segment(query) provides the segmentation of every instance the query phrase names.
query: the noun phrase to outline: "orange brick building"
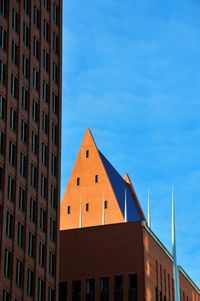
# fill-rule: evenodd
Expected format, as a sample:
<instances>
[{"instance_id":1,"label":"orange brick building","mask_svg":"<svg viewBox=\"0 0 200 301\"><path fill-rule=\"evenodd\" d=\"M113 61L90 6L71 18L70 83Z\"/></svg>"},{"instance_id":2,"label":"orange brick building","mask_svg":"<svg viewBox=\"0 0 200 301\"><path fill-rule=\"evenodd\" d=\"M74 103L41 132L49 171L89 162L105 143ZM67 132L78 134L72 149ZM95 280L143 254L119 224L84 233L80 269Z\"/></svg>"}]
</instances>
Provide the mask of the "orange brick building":
<instances>
[{"instance_id":1,"label":"orange brick building","mask_svg":"<svg viewBox=\"0 0 200 301\"><path fill-rule=\"evenodd\" d=\"M148 226L137 197L128 175L123 179L97 148L91 132L87 130L79 152L61 204L60 259L60 301L73 300L94 301L120 301L124 300L135 301L174 301L173 257ZM181 267L179 267L181 301L200 301L200 293L199 289Z\"/></svg>"}]
</instances>

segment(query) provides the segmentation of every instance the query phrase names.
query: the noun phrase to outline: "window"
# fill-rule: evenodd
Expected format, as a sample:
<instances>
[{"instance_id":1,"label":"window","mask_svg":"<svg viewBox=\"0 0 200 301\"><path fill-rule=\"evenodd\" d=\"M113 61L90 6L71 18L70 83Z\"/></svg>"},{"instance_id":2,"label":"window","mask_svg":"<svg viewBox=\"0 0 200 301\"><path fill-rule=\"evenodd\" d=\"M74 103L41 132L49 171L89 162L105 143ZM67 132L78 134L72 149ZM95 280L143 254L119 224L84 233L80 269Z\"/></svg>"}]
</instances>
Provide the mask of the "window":
<instances>
[{"instance_id":1,"label":"window","mask_svg":"<svg viewBox=\"0 0 200 301\"><path fill-rule=\"evenodd\" d=\"M23 263L18 259L17 258L16 267L16 284L18 287L22 287L23 281Z\"/></svg>"},{"instance_id":2,"label":"window","mask_svg":"<svg viewBox=\"0 0 200 301\"><path fill-rule=\"evenodd\" d=\"M44 301L45 299L45 284L43 280L39 278L38 281L38 301Z\"/></svg>"},{"instance_id":3,"label":"window","mask_svg":"<svg viewBox=\"0 0 200 301\"><path fill-rule=\"evenodd\" d=\"M39 60L39 52L40 54L39 47L40 49L39 45L39 41L35 38L37 37L34 37L33 42L33 52L35 59Z\"/></svg>"},{"instance_id":4,"label":"window","mask_svg":"<svg viewBox=\"0 0 200 301\"><path fill-rule=\"evenodd\" d=\"M35 154L37 154L38 146L38 135L34 132L32 130L32 152Z\"/></svg>"},{"instance_id":5,"label":"window","mask_svg":"<svg viewBox=\"0 0 200 301\"><path fill-rule=\"evenodd\" d=\"M44 101L48 103L49 101L49 86L45 80L43 82L43 97Z\"/></svg>"},{"instance_id":6,"label":"window","mask_svg":"<svg viewBox=\"0 0 200 301\"><path fill-rule=\"evenodd\" d=\"M95 301L95 279L87 279L86 282L86 301Z\"/></svg>"},{"instance_id":7,"label":"window","mask_svg":"<svg viewBox=\"0 0 200 301\"><path fill-rule=\"evenodd\" d=\"M90 211L89 210L89 203L86 203L86 212Z\"/></svg>"},{"instance_id":8,"label":"window","mask_svg":"<svg viewBox=\"0 0 200 301\"><path fill-rule=\"evenodd\" d=\"M4 276L8 278L11 278L12 272L12 253L7 249L5 249L4 265Z\"/></svg>"},{"instance_id":9,"label":"window","mask_svg":"<svg viewBox=\"0 0 200 301\"><path fill-rule=\"evenodd\" d=\"M8 1L6 0L1 0L0 5L0 15L6 17L7 17L8 7Z\"/></svg>"},{"instance_id":10,"label":"window","mask_svg":"<svg viewBox=\"0 0 200 301\"><path fill-rule=\"evenodd\" d=\"M54 288L53 290L50 286L48 289L48 301L55 301L55 293Z\"/></svg>"},{"instance_id":11,"label":"window","mask_svg":"<svg viewBox=\"0 0 200 301\"><path fill-rule=\"evenodd\" d=\"M8 176L8 190L7 192L8 200L13 202L14 201L15 193L15 183L14 179L10 176Z\"/></svg>"},{"instance_id":12,"label":"window","mask_svg":"<svg viewBox=\"0 0 200 301\"><path fill-rule=\"evenodd\" d=\"M49 10L49 0L44 0L44 7L48 12Z\"/></svg>"},{"instance_id":13,"label":"window","mask_svg":"<svg viewBox=\"0 0 200 301\"><path fill-rule=\"evenodd\" d=\"M33 296L34 290L34 272L32 270L28 269L27 276L27 293L29 296Z\"/></svg>"},{"instance_id":14,"label":"window","mask_svg":"<svg viewBox=\"0 0 200 301\"><path fill-rule=\"evenodd\" d=\"M52 124L52 140L53 144L57 144L58 142L58 132L57 127L53 122Z\"/></svg>"},{"instance_id":15,"label":"window","mask_svg":"<svg viewBox=\"0 0 200 301\"><path fill-rule=\"evenodd\" d=\"M28 250L28 254L30 257L34 257L35 254L34 250L35 252L35 237L30 231L29 234L29 239Z\"/></svg>"},{"instance_id":16,"label":"window","mask_svg":"<svg viewBox=\"0 0 200 301\"><path fill-rule=\"evenodd\" d=\"M37 178L37 169L32 163L31 166L31 184L33 188L36 188Z\"/></svg>"},{"instance_id":17,"label":"window","mask_svg":"<svg viewBox=\"0 0 200 301\"><path fill-rule=\"evenodd\" d=\"M170 292L171 294L170 281L170 277L168 273L168 294L169 300L171 300L170 295L171 295ZM187 301L188 301L188 300L187 299Z\"/></svg>"},{"instance_id":18,"label":"window","mask_svg":"<svg viewBox=\"0 0 200 301\"><path fill-rule=\"evenodd\" d=\"M3 187L3 178L4 180L3 175L3 170L0 166L0 191L2 191Z\"/></svg>"},{"instance_id":19,"label":"window","mask_svg":"<svg viewBox=\"0 0 200 301\"><path fill-rule=\"evenodd\" d=\"M24 229L24 225L19 222L18 225L18 246L23 249L24 245L24 235L25 233Z\"/></svg>"},{"instance_id":20,"label":"window","mask_svg":"<svg viewBox=\"0 0 200 301\"><path fill-rule=\"evenodd\" d=\"M44 132L44 133L48 134L48 117L47 112L46 114L43 110L42 119L42 129Z\"/></svg>"},{"instance_id":21,"label":"window","mask_svg":"<svg viewBox=\"0 0 200 301\"><path fill-rule=\"evenodd\" d=\"M9 145L9 163L13 166L15 166L16 162L16 145L12 142L10 140Z\"/></svg>"},{"instance_id":22,"label":"window","mask_svg":"<svg viewBox=\"0 0 200 301\"><path fill-rule=\"evenodd\" d=\"M86 150L86 158L89 158L89 150Z\"/></svg>"},{"instance_id":23,"label":"window","mask_svg":"<svg viewBox=\"0 0 200 301\"><path fill-rule=\"evenodd\" d=\"M7 33L3 27L1 25L0 30L0 48L4 51L8 50L7 49Z\"/></svg>"},{"instance_id":24,"label":"window","mask_svg":"<svg viewBox=\"0 0 200 301\"><path fill-rule=\"evenodd\" d=\"M14 131L16 131L16 112L11 106L10 113L10 128Z\"/></svg>"},{"instance_id":25,"label":"window","mask_svg":"<svg viewBox=\"0 0 200 301\"><path fill-rule=\"evenodd\" d=\"M43 28L43 34L44 38L48 43L49 41L49 25L47 21L45 20L44 19Z\"/></svg>"},{"instance_id":26,"label":"window","mask_svg":"<svg viewBox=\"0 0 200 301\"><path fill-rule=\"evenodd\" d=\"M115 276L114 279L114 299L115 301L119 300L123 301L123 276L119 275L121 276Z\"/></svg>"},{"instance_id":27,"label":"window","mask_svg":"<svg viewBox=\"0 0 200 301\"><path fill-rule=\"evenodd\" d=\"M6 67L4 63L0 60L0 83L4 85L6 84Z\"/></svg>"},{"instance_id":28,"label":"window","mask_svg":"<svg viewBox=\"0 0 200 301\"><path fill-rule=\"evenodd\" d=\"M28 48L29 44L29 28L24 22L23 27L23 41L24 43Z\"/></svg>"},{"instance_id":29,"label":"window","mask_svg":"<svg viewBox=\"0 0 200 301\"><path fill-rule=\"evenodd\" d=\"M157 301L158 297L158 262L156 259L156 285L157 285L155 289L156 289L157 292L156 297L156 301ZM172 280L173 282L173 279Z\"/></svg>"},{"instance_id":30,"label":"window","mask_svg":"<svg viewBox=\"0 0 200 301\"><path fill-rule=\"evenodd\" d=\"M50 71L49 70L49 56L46 50L44 48L43 53L43 66L46 72Z\"/></svg>"},{"instance_id":31,"label":"window","mask_svg":"<svg viewBox=\"0 0 200 301\"><path fill-rule=\"evenodd\" d=\"M21 139L23 143L27 143L27 132L28 128L27 123L23 120L21 120Z\"/></svg>"},{"instance_id":32,"label":"window","mask_svg":"<svg viewBox=\"0 0 200 301\"><path fill-rule=\"evenodd\" d=\"M36 201L32 198L30 198L30 211L29 218L30 216L30 221L34 223L36 222L36 209L37 209L36 205Z\"/></svg>"},{"instance_id":33,"label":"window","mask_svg":"<svg viewBox=\"0 0 200 301\"><path fill-rule=\"evenodd\" d=\"M29 67L30 63L29 65L29 60L24 54L23 56L23 74L26 79L28 79L29 75Z\"/></svg>"},{"instance_id":34,"label":"window","mask_svg":"<svg viewBox=\"0 0 200 301\"><path fill-rule=\"evenodd\" d=\"M40 19L40 15L39 10L35 5L34 7L34 23L35 27L39 29Z\"/></svg>"},{"instance_id":35,"label":"window","mask_svg":"<svg viewBox=\"0 0 200 301\"><path fill-rule=\"evenodd\" d=\"M14 76L16 75L11 74L11 95L16 98L17 98L18 88L18 82L16 77Z\"/></svg>"},{"instance_id":36,"label":"window","mask_svg":"<svg viewBox=\"0 0 200 301\"><path fill-rule=\"evenodd\" d=\"M34 67L33 69L33 88L38 91L39 91L39 73Z\"/></svg>"},{"instance_id":37,"label":"window","mask_svg":"<svg viewBox=\"0 0 200 301\"><path fill-rule=\"evenodd\" d=\"M128 276L129 278L129 299L127 300L132 301L137 301L137 274L133 274Z\"/></svg>"},{"instance_id":38,"label":"window","mask_svg":"<svg viewBox=\"0 0 200 301\"><path fill-rule=\"evenodd\" d=\"M44 198L48 197L47 196L47 178L43 175L41 175L41 196Z\"/></svg>"},{"instance_id":39,"label":"window","mask_svg":"<svg viewBox=\"0 0 200 301\"><path fill-rule=\"evenodd\" d=\"M160 300L163 300L162 292L163 282L163 275L162 266L160 263L160 285L161 289L160 294Z\"/></svg>"},{"instance_id":40,"label":"window","mask_svg":"<svg viewBox=\"0 0 200 301\"><path fill-rule=\"evenodd\" d=\"M59 285L59 300L63 301L67 300L67 283L66 281L64 282L60 282Z\"/></svg>"},{"instance_id":41,"label":"window","mask_svg":"<svg viewBox=\"0 0 200 301\"><path fill-rule=\"evenodd\" d=\"M58 48L59 42L58 37L54 31L53 33L53 49L54 53L58 54L58 52L59 46Z\"/></svg>"},{"instance_id":42,"label":"window","mask_svg":"<svg viewBox=\"0 0 200 301\"><path fill-rule=\"evenodd\" d=\"M46 231L46 211L42 208L40 208L40 230L44 232Z\"/></svg>"},{"instance_id":43,"label":"window","mask_svg":"<svg viewBox=\"0 0 200 301\"><path fill-rule=\"evenodd\" d=\"M52 103L52 109L55 114L58 114L58 96L54 93L53 92Z\"/></svg>"},{"instance_id":44,"label":"window","mask_svg":"<svg viewBox=\"0 0 200 301\"><path fill-rule=\"evenodd\" d=\"M19 26L18 27L19 22L18 24L19 19L18 14L14 8L13 7L12 14L12 27L15 32L18 32Z\"/></svg>"},{"instance_id":45,"label":"window","mask_svg":"<svg viewBox=\"0 0 200 301\"><path fill-rule=\"evenodd\" d=\"M12 214L8 211L7 212L6 227L6 234L8 238L13 238L13 231L14 227L13 229L14 223L14 218Z\"/></svg>"},{"instance_id":46,"label":"window","mask_svg":"<svg viewBox=\"0 0 200 301\"><path fill-rule=\"evenodd\" d=\"M166 271L164 268L164 301L167 301L167 297L166 296L167 294L166 289L167 291L166 287L167 283L166 282ZM184 301L186 301L185 298L185 296L183 296L184 298L183 297ZM183 292L183 294L184 294L184 293Z\"/></svg>"},{"instance_id":47,"label":"window","mask_svg":"<svg viewBox=\"0 0 200 301\"><path fill-rule=\"evenodd\" d=\"M81 294L81 281L79 280L74 280L76 281L72 281L72 299L73 301L78 300L80 300Z\"/></svg>"},{"instance_id":48,"label":"window","mask_svg":"<svg viewBox=\"0 0 200 301\"><path fill-rule=\"evenodd\" d=\"M69 206L67 206L67 213L70 214L71 212L71 207Z\"/></svg>"},{"instance_id":49,"label":"window","mask_svg":"<svg viewBox=\"0 0 200 301\"><path fill-rule=\"evenodd\" d=\"M2 301L10 301L10 294L5 290L3 290Z\"/></svg>"},{"instance_id":50,"label":"window","mask_svg":"<svg viewBox=\"0 0 200 301\"><path fill-rule=\"evenodd\" d=\"M52 184L51 187L51 204L52 208L56 209L54 208L56 208L57 196L57 190Z\"/></svg>"},{"instance_id":51,"label":"window","mask_svg":"<svg viewBox=\"0 0 200 301\"><path fill-rule=\"evenodd\" d=\"M20 211L24 211L25 209L25 200L26 194L25 190L21 187L19 189L19 209Z\"/></svg>"},{"instance_id":52,"label":"window","mask_svg":"<svg viewBox=\"0 0 200 301\"><path fill-rule=\"evenodd\" d=\"M4 155L5 145L5 137L4 133L0 130L0 154L3 155Z\"/></svg>"},{"instance_id":53,"label":"window","mask_svg":"<svg viewBox=\"0 0 200 301\"><path fill-rule=\"evenodd\" d=\"M20 174L22 177L26 177L27 173L27 158L22 152L20 155Z\"/></svg>"},{"instance_id":54,"label":"window","mask_svg":"<svg viewBox=\"0 0 200 301\"><path fill-rule=\"evenodd\" d=\"M100 278L100 301L109 301L109 278L107 277L104 277Z\"/></svg>"},{"instance_id":55,"label":"window","mask_svg":"<svg viewBox=\"0 0 200 301\"><path fill-rule=\"evenodd\" d=\"M95 175L95 183L98 183L98 175Z\"/></svg>"},{"instance_id":56,"label":"window","mask_svg":"<svg viewBox=\"0 0 200 301\"><path fill-rule=\"evenodd\" d=\"M155 289L156 301L159 301L158 289L157 285Z\"/></svg>"},{"instance_id":57,"label":"window","mask_svg":"<svg viewBox=\"0 0 200 301\"><path fill-rule=\"evenodd\" d=\"M30 11L30 0L23 0L23 7L26 14L29 15Z\"/></svg>"},{"instance_id":58,"label":"window","mask_svg":"<svg viewBox=\"0 0 200 301\"><path fill-rule=\"evenodd\" d=\"M48 156L47 152L47 148L46 144L42 143L42 163L45 165L47 165L47 156Z\"/></svg>"},{"instance_id":59,"label":"window","mask_svg":"<svg viewBox=\"0 0 200 301\"><path fill-rule=\"evenodd\" d=\"M106 199L104 202L104 208L107 209L108 207L108 201Z\"/></svg>"},{"instance_id":60,"label":"window","mask_svg":"<svg viewBox=\"0 0 200 301\"><path fill-rule=\"evenodd\" d=\"M5 101L4 97L0 95L0 117L1 119L5 119Z\"/></svg>"},{"instance_id":61,"label":"window","mask_svg":"<svg viewBox=\"0 0 200 301\"><path fill-rule=\"evenodd\" d=\"M22 108L27 111L28 109L29 95L27 90L23 87L22 88Z\"/></svg>"},{"instance_id":62,"label":"window","mask_svg":"<svg viewBox=\"0 0 200 301\"><path fill-rule=\"evenodd\" d=\"M77 186L81 185L80 184L80 178L77 178Z\"/></svg>"},{"instance_id":63,"label":"window","mask_svg":"<svg viewBox=\"0 0 200 301\"><path fill-rule=\"evenodd\" d=\"M59 78L58 71L58 67L54 62L53 65L53 81L56 83L58 83L58 76Z\"/></svg>"},{"instance_id":64,"label":"window","mask_svg":"<svg viewBox=\"0 0 200 301\"><path fill-rule=\"evenodd\" d=\"M55 2L53 4L53 19L54 23L58 25L59 18L58 13L58 8Z\"/></svg>"},{"instance_id":65,"label":"window","mask_svg":"<svg viewBox=\"0 0 200 301\"><path fill-rule=\"evenodd\" d=\"M55 241L56 235L56 221L52 218L50 218L50 239L51 241Z\"/></svg>"},{"instance_id":66,"label":"window","mask_svg":"<svg viewBox=\"0 0 200 301\"><path fill-rule=\"evenodd\" d=\"M11 56L12 54L12 60L13 64L17 65L18 63L18 48L17 44L13 41L12 42L12 51Z\"/></svg>"},{"instance_id":67,"label":"window","mask_svg":"<svg viewBox=\"0 0 200 301\"><path fill-rule=\"evenodd\" d=\"M56 176L57 174L57 158L53 153L51 156L51 171L53 176Z\"/></svg>"},{"instance_id":68,"label":"window","mask_svg":"<svg viewBox=\"0 0 200 301\"><path fill-rule=\"evenodd\" d=\"M33 99L32 106L32 118L36 123L38 120L38 103L34 100Z\"/></svg>"},{"instance_id":69,"label":"window","mask_svg":"<svg viewBox=\"0 0 200 301\"><path fill-rule=\"evenodd\" d=\"M55 254L54 254L51 252L49 252L49 274L53 276L55 276L56 268L56 258Z\"/></svg>"},{"instance_id":70,"label":"window","mask_svg":"<svg viewBox=\"0 0 200 301\"><path fill-rule=\"evenodd\" d=\"M45 266L46 251L45 245L41 242L39 244L39 265L43 267Z\"/></svg>"}]
</instances>

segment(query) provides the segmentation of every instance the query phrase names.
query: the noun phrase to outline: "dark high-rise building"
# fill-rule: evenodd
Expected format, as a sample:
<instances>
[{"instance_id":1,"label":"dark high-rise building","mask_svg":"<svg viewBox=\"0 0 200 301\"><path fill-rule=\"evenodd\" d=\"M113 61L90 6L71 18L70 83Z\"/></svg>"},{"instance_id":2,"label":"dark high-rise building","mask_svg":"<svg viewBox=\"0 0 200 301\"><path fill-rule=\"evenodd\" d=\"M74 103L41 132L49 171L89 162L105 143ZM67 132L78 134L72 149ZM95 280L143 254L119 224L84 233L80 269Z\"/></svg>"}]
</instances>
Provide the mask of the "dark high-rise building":
<instances>
[{"instance_id":1,"label":"dark high-rise building","mask_svg":"<svg viewBox=\"0 0 200 301\"><path fill-rule=\"evenodd\" d=\"M57 300L58 272L58 242L60 167L61 100L61 80L62 0L0 0L0 300L6 301L35 300L42 301L47 300L51 301Z\"/></svg>"}]
</instances>

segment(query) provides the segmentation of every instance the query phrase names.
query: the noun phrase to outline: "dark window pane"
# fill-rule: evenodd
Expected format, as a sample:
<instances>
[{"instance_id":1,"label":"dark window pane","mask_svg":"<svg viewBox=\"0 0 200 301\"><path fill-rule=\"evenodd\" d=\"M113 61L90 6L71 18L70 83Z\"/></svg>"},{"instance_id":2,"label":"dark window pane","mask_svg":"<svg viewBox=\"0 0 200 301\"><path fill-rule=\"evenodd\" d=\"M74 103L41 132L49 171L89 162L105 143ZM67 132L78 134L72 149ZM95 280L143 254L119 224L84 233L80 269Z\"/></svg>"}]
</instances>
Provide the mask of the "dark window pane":
<instances>
[{"instance_id":1,"label":"dark window pane","mask_svg":"<svg viewBox=\"0 0 200 301\"><path fill-rule=\"evenodd\" d=\"M109 299L109 278L107 277L103 277L101 278L100 279L100 301L108 301Z\"/></svg>"},{"instance_id":2,"label":"dark window pane","mask_svg":"<svg viewBox=\"0 0 200 301\"><path fill-rule=\"evenodd\" d=\"M123 276L119 275L121 276L115 276L114 283L114 301L123 301Z\"/></svg>"},{"instance_id":3,"label":"dark window pane","mask_svg":"<svg viewBox=\"0 0 200 301\"><path fill-rule=\"evenodd\" d=\"M137 301L137 274L131 274L133 275L129 275L129 301Z\"/></svg>"},{"instance_id":4,"label":"dark window pane","mask_svg":"<svg viewBox=\"0 0 200 301\"><path fill-rule=\"evenodd\" d=\"M67 299L67 282L60 282L59 285L59 301L66 301Z\"/></svg>"},{"instance_id":5,"label":"dark window pane","mask_svg":"<svg viewBox=\"0 0 200 301\"><path fill-rule=\"evenodd\" d=\"M87 279L86 282L86 301L95 301L95 279Z\"/></svg>"}]
</instances>

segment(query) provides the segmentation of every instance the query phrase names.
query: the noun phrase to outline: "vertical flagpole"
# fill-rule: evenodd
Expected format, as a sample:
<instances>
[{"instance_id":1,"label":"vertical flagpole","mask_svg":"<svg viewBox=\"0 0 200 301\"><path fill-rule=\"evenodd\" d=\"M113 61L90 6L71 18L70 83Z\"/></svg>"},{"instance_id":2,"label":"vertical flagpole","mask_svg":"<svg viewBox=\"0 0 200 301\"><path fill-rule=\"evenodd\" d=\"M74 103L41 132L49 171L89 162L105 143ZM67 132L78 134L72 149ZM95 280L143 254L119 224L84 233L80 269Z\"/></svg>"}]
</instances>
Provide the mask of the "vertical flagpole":
<instances>
[{"instance_id":1,"label":"vertical flagpole","mask_svg":"<svg viewBox=\"0 0 200 301\"><path fill-rule=\"evenodd\" d=\"M102 225L106 224L105 223L105 202L104 195L103 193L102 207Z\"/></svg>"},{"instance_id":2,"label":"vertical flagpole","mask_svg":"<svg viewBox=\"0 0 200 301\"><path fill-rule=\"evenodd\" d=\"M80 197L80 207L79 220L79 228L82 228L82 200Z\"/></svg>"},{"instance_id":3,"label":"vertical flagpole","mask_svg":"<svg viewBox=\"0 0 200 301\"><path fill-rule=\"evenodd\" d=\"M174 289L175 301L180 301L180 290L179 277L179 273L177 264L176 247L176 240L175 223L175 214L174 197L174 190L172 185L172 247L173 261L173 265L174 283Z\"/></svg>"},{"instance_id":4,"label":"vertical flagpole","mask_svg":"<svg viewBox=\"0 0 200 301\"><path fill-rule=\"evenodd\" d=\"M148 227L151 228L151 218L150 203L150 196L149 187L148 190Z\"/></svg>"},{"instance_id":5,"label":"vertical flagpole","mask_svg":"<svg viewBox=\"0 0 200 301\"><path fill-rule=\"evenodd\" d=\"M125 193L124 206L124 222L127 222L127 197L126 190L125 188Z\"/></svg>"}]
</instances>

